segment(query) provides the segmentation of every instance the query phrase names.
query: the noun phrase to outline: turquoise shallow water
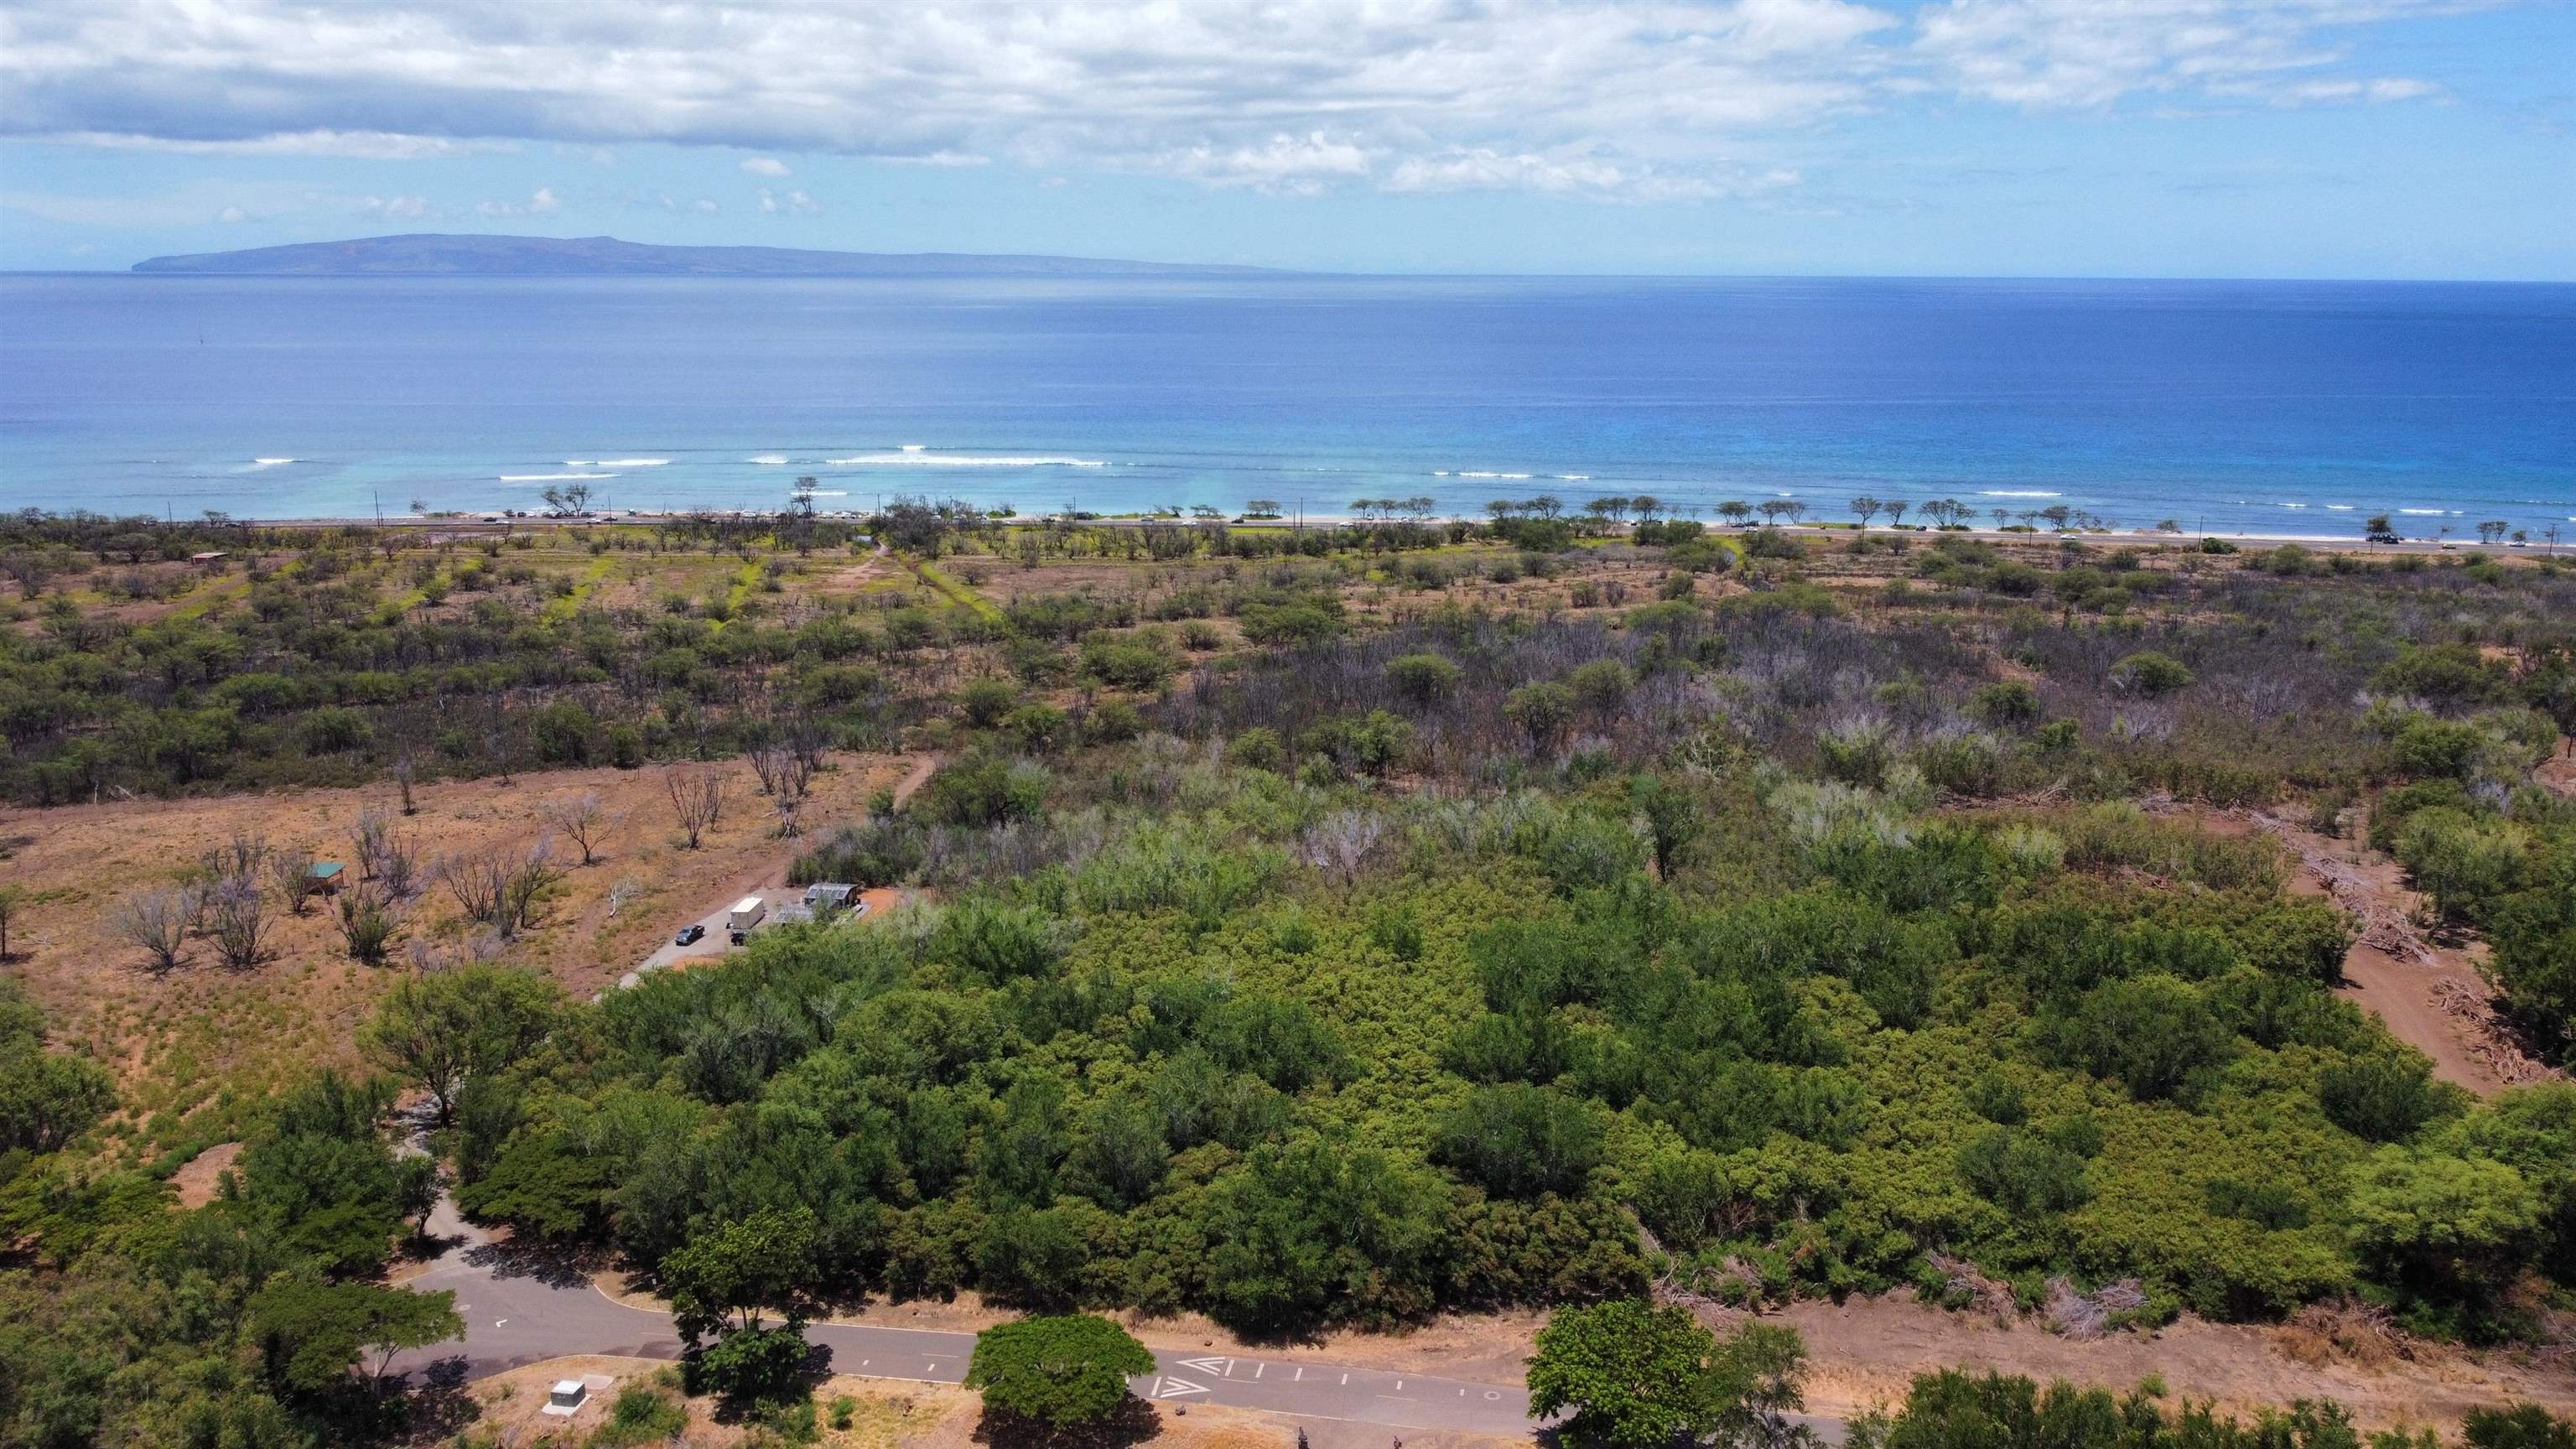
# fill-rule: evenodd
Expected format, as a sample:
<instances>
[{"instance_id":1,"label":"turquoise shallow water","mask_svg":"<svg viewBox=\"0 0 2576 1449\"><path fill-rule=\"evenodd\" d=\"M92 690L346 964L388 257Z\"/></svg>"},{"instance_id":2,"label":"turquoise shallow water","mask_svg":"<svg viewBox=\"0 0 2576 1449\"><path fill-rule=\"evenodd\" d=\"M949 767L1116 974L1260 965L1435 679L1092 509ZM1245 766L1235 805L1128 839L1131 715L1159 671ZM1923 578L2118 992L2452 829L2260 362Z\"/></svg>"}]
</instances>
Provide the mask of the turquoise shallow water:
<instances>
[{"instance_id":1,"label":"turquoise shallow water","mask_svg":"<svg viewBox=\"0 0 2576 1449\"><path fill-rule=\"evenodd\" d=\"M2472 284L1296 278L1221 282L467 278L353 279L0 276L0 497L12 506L301 516L535 505L548 482L587 481L616 507L775 507L800 473L819 478L823 506L865 508L888 493L925 492L1034 511L1208 504L1230 512L1259 497L1334 515L1361 497L1431 497L1446 511L1477 512L1489 498L1651 493L1687 509L1788 494L1835 518L1855 492L2020 511L2062 503L2128 527L2346 536L2381 508L2419 535L2499 517L2537 533L2576 516L2576 286Z\"/></svg>"}]
</instances>

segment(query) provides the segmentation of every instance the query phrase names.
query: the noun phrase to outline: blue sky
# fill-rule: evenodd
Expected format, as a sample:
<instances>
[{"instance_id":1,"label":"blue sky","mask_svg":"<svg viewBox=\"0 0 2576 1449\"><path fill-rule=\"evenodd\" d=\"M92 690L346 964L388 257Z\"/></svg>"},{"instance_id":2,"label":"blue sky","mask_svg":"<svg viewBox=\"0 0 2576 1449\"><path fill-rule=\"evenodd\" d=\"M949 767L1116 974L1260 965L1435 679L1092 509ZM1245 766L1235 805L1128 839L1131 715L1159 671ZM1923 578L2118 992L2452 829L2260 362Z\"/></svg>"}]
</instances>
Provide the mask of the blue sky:
<instances>
[{"instance_id":1,"label":"blue sky","mask_svg":"<svg viewBox=\"0 0 2576 1449\"><path fill-rule=\"evenodd\" d=\"M1831 0L950 0L938 7L802 0L607 0L508 6L473 0L14 0L0 15L0 268L121 268L145 256L402 231L484 231L876 250L1022 251L1356 270L2576 278L2576 4L2433 0L1952 0L1916 5Z\"/></svg>"}]
</instances>

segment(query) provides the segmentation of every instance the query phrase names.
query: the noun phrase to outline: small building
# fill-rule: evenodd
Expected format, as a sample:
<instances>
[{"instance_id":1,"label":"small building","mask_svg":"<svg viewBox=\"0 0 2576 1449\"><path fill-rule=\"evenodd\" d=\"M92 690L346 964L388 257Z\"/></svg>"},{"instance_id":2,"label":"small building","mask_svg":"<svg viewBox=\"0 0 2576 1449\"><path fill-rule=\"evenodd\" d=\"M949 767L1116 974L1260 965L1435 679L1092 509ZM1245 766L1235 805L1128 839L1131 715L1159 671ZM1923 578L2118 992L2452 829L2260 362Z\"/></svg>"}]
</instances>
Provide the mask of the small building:
<instances>
[{"instance_id":1,"label":"small building","mask_svg":"<svg viewBox=\"0 0 2576 1449\"><path fill-rule=\"evenodd\" d=\"M221 563L229 557L228 551L215 550L198 552L191 555L190 562L200 565L211 565Z\"/></svg>"},{"instance_id":2,"label":"small building","mask_svg":"<svg viewBox=\"0 0 2576 1449\"><path fill-rule=\"evenodd\" d=\"M316 861L307 871L309 889L319 894L336 894L345 879L345 865L336 861Z\"/></svg>"},{"instance_id":3,"label":"small building","mask_svg":"<svg viewBox=\"0 0 2576 1449\"><path fill-rule=\"evenodd\" d=\"M821 914L848 909L858 894L858 887L848 883L823 882L807 886L802 903L811 912Z\"/></svg>"},{"instance_id":4,"label":"small building","mask_svg":"<svg viewBox=\"0 0 2576 1449\"><path fill-rule=\"evenodd\" d=\"M814 910L800 904L786 903L778 906L771 912L768 918L770 924L777 926L811 923L817 917Z\"/></svg>"}]
</instances>

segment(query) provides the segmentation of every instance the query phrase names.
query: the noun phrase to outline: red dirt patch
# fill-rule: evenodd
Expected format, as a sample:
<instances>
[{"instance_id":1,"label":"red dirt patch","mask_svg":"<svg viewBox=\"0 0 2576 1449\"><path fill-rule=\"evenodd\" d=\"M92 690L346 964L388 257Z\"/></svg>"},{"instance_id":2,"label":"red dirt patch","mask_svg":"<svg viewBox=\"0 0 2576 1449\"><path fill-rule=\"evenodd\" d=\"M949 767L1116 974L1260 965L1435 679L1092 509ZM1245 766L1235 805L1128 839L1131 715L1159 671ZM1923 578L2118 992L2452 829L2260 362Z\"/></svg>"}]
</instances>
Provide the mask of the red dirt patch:
<instances>
[{"instance_id":1,"label":"red dirt patch","mask_svg":"<svg viewBox=\"0 0 2576 1449\"><path fill-rule=\"evenodd\" d=\"M221 1174L233 1165L244 1148L241 1142L225 1142L206 1149L176 1171L169 1180L177 1190L177 1206L182 1209L193 1209L205 1206L216 1198Z\"/></svg>"}]
</instances>

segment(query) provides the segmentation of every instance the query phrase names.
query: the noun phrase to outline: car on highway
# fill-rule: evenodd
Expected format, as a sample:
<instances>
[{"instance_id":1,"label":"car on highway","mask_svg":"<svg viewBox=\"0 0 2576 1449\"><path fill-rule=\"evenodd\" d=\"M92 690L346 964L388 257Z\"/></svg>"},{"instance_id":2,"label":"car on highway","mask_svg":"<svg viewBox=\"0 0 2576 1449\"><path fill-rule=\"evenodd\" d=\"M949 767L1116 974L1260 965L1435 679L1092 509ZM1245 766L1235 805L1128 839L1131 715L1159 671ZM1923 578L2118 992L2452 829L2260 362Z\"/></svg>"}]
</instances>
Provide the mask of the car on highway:
<instances>
[{"instance_id":1,"label":"car on highway","mask_svg":"<svg viewBox=\"0 0 2576 1449\"><path fill-rule=\"evenodd\" d=\"M674 945L682 947L693 945L705 936L706 930L702 924L691 924L675 936Z\"/></svg>"}]
</instances>

